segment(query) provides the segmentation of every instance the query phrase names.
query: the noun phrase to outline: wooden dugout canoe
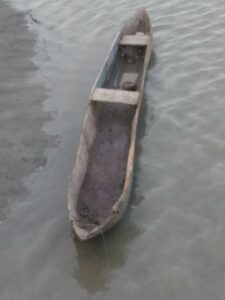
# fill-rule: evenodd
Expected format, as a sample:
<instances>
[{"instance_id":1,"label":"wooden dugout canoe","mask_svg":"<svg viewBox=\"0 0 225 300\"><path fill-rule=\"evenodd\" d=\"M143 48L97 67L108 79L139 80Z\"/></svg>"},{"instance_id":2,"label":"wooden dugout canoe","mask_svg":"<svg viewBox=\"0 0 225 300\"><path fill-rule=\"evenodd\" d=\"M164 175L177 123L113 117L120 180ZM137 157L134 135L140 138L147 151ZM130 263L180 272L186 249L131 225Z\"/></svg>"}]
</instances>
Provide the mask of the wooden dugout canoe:
<instances>
[{"instance_id":1,"label":"wooden dugout canoe","mask_svg":"<svg viewBox=\"0 0 225 300\"><path fill-rule=\"evenodd\" d=\"M139 10L124 26L116 36L109 53L91 92L89 105L85 116L75 165L72 175L71 184L68 191L68 210L73 233L81 240L87 240L105 232L111 228L121 219L128 204L132 183L137 125L143 96L148 66L152 50L152 29L149 18L145 10Z\"/></svg>"}]
</instances>

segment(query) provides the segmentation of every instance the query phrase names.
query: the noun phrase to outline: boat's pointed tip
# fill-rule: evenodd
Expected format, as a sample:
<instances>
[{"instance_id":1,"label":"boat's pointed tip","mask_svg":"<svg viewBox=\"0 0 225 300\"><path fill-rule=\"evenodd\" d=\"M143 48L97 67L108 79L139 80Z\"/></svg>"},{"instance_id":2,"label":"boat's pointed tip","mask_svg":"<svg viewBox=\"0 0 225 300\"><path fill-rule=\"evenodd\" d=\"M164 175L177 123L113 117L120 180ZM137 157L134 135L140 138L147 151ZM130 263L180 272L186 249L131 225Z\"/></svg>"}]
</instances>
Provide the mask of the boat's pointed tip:
<instances>
[{"instance_id":1,"label":"boat's pointed tip","mask_svg":"<svg viewBox=\"0 0 225 300\"><path fill-rule=\"evenodd\" d=\"M143 15L148 16L148 13L145 7L141 7L137 10L137 14L141 16L145 16Z\"/></svg>"},{"instance_id":2,"label":"boat's pointed tip","mask_svg":"<svg viewBox=\"0 0 225 300\"><path fill-rule=\"evenodd\" d=\"M75 234L76 237L81 241L85 241L89 239L89 232L84 229L77 226L73 226L73 230Z\"/></svg>"},{"instance_id":3,"label":"boat's pointed tip","mask_svg":"<svg viewBox=\"0 0 225 300\"><path fill-rule=\"evenodd\" d=\"M99 231L98 228L92 228L92 230L86 230L86 229L79 226L79 224L73 224L72 227L73 237L76 238L81 241L85 241L89 240L97 235Z\"/></svg>"}]
</instances>

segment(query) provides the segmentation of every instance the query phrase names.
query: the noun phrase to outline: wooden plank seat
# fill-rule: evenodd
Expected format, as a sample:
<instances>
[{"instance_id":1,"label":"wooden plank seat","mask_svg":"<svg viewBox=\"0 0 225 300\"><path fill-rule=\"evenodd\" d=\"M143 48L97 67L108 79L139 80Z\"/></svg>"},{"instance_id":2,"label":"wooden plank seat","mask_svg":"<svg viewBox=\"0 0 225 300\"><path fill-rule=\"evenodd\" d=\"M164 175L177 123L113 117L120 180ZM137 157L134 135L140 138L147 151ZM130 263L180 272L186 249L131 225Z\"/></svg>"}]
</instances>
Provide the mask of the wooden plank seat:
<instances>
[{"instance_id":1,"label":"wooden plank seat","mask_svg":"<svg viewBox=\"0 0 225 300\"><path fill-rule=\"evenodd\" d=\"M150 39L149 35L143 35L138 34L134 35L124 35L121 40L120 43L120 45L125 46L147 46L149 43L149 39Z\"/></svg>"},{"instance_id":2,"label":"wooden plank seat","mask_svg":"<svg viewBox=\"0 0 225 300\"><path fill-rule=\"evenodd\" d=\"M91 100L94 101L106 102L121 103L132 105L137 105L138 103L139 96L139 92L133 91L129 91L114 89L95 88L91 96Z\"/></svg>"},{"instance_id":3,"label":"wooden plank seat","mask_svg":"<svg viewBox=\"0 0 225 300\"><path fill-rule=\"evenodd\" d=\"M138 73L130 72L129 73L125 72L122 75L119 86L121 90L126 90L135 91L137 87L138 79Z\"/></svg>"}]
</instances>

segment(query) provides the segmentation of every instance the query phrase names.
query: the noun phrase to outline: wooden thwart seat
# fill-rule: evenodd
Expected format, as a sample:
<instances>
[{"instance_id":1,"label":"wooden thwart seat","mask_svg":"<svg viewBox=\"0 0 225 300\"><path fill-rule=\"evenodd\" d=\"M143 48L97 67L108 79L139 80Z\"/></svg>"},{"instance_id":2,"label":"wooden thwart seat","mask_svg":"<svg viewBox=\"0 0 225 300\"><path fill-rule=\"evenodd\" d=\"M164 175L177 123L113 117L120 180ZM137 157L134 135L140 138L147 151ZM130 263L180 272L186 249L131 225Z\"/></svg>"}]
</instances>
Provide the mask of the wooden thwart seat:
<instances>
[{"instance_id":1,"label":"wooden thwart seat","mask_svg":"<svg viewBox=\"0 0 225 300\"><path fill-rule=\"evenodd\" d=\"M140 92L132 91L119 90L113 89L95 88L91 96L91 100L94 101L106 102L121 103L132 105L138 105L139 93Z\"/></svg>"},{"instance_id":2,"label":"wooden thwart seat","mask_svg":"<svg viewBox=\"0 0 225 300\"><path fill-rule=\"evenodd\" d=\"M149 42L150 37L147 35L142 34L144 35L124 35L121 40L120 43L120 45L128 46L146 46L150 43Z\"/></svg>"}]
</instances>

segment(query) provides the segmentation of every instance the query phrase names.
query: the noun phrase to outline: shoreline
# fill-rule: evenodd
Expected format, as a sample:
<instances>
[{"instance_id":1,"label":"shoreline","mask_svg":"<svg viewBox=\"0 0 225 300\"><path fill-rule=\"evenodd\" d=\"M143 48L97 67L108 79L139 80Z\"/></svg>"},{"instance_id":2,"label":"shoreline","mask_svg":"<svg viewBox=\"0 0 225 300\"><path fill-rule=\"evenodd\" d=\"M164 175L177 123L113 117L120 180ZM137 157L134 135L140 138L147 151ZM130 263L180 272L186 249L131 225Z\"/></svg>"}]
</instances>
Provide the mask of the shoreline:
<instances>
[{"instance_id":1,"label":"shoreline","mask_svg":"<svg viewBox=\"0 0 225 300\"><path fill-rule=\"evenodd\" d=\"M47 90L36 75L39 69L33 62L35 55L35 48L37 37L37 33L29 29L26 18L26 14L13 8L8 4L1 0L0 3L0 26L1 30L0 43L1 50L0 55L1 66L0 83L1 104L0 117L0 142L1 146L0 159L0 221L5 220L10 214L13 204L23 201L29 195L29 191L23 181L39 168L44 166L47 160L44 154L44 150L49 147L54 145L54 137L49 135L42 130L45 123L51 120L51 114L43 110L43 103L47 97Z\"/></svg>"}]
</instances>

